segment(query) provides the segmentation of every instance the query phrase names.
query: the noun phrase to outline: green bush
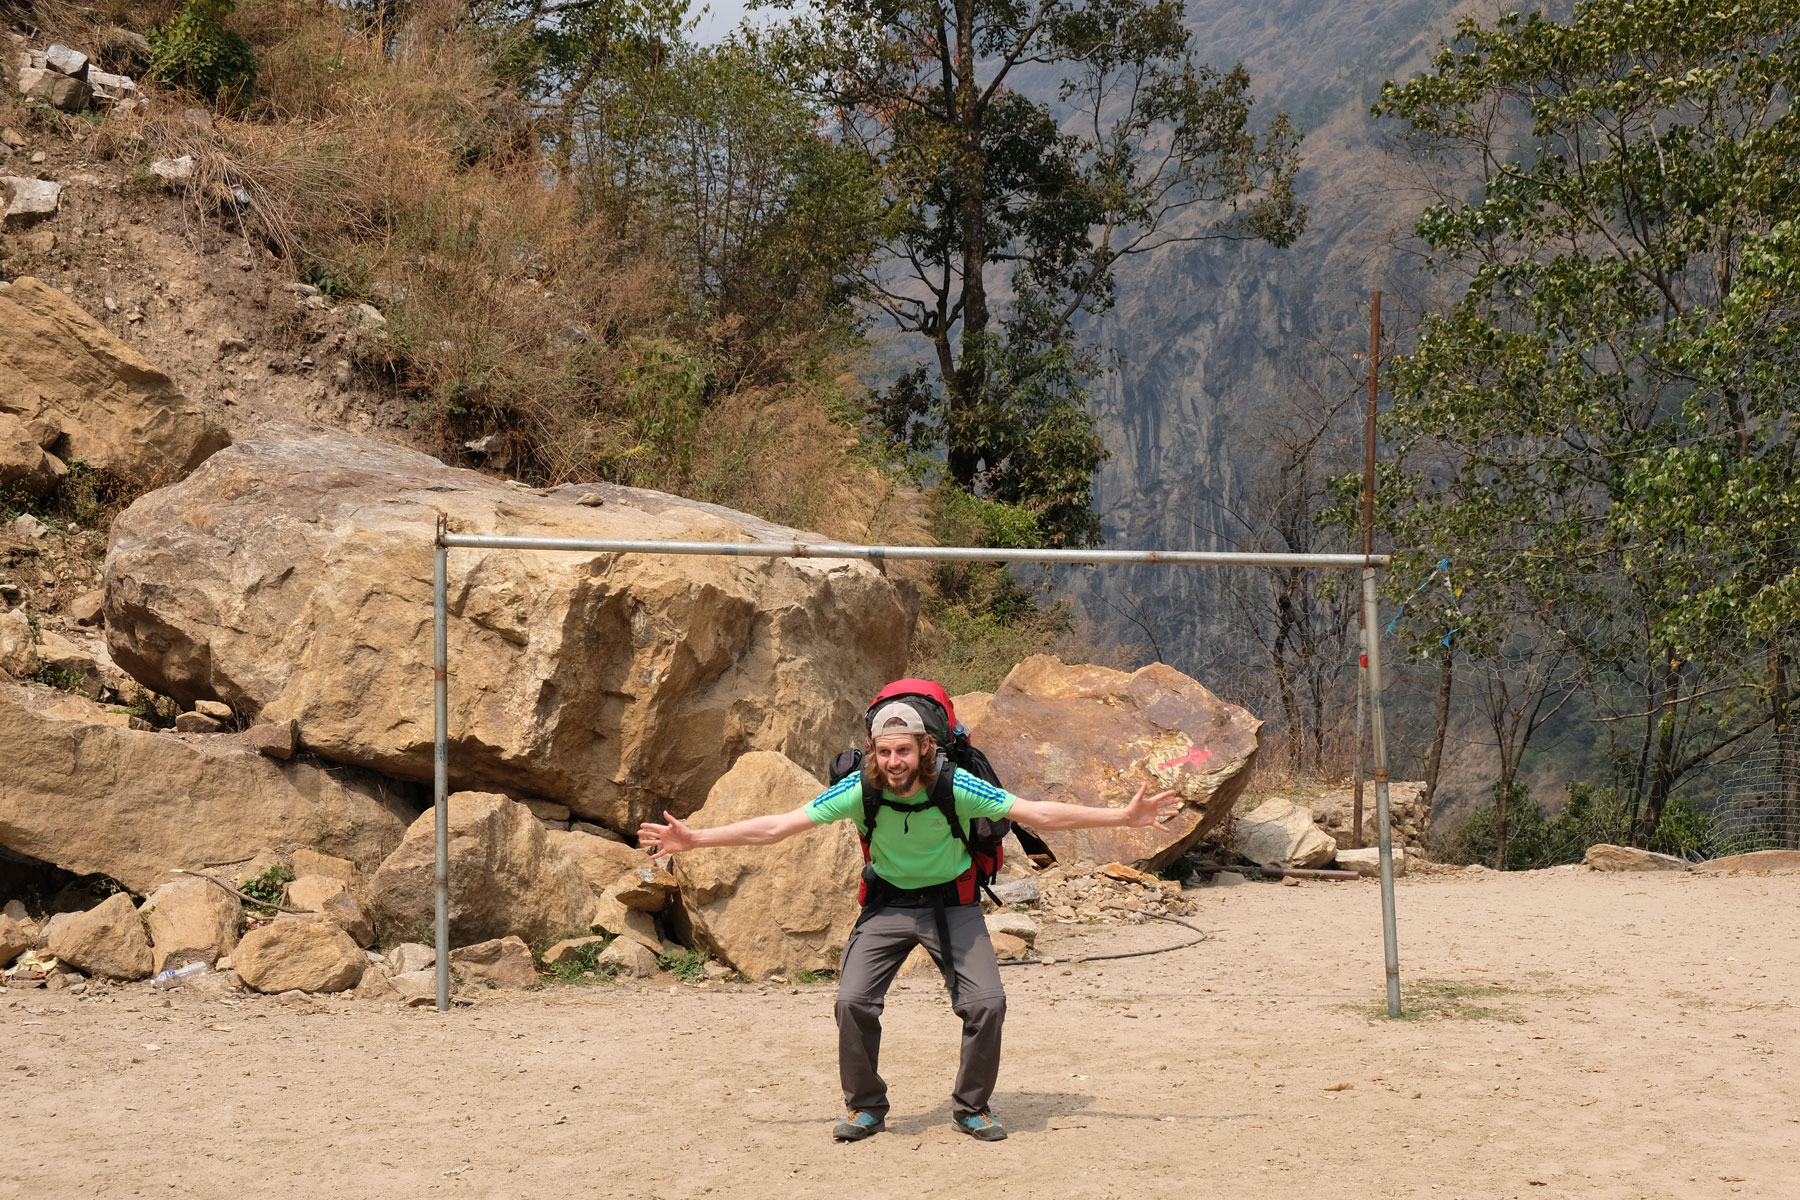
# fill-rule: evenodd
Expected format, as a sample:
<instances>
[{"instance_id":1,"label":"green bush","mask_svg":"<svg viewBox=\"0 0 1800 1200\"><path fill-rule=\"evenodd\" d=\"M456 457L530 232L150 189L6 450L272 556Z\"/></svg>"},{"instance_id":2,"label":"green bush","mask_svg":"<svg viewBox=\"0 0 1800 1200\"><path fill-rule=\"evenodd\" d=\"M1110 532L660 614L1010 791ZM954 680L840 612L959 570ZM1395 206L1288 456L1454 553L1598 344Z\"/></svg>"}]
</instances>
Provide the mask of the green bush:
<instances>
[{"instance_id":1,"label":"green bush","mask_svg":"<svg viewBox=\"0 0 1800 1200\"><path fill-rule=\"evenodd\" d=\"M211 101L242 102L252 94L260 64L249 42L243 36L225 28L223 22L236 8L236 0L186 0L170 24L150 30L152 57L147 76L159 82L185 88Z\"/></svg>"},{"instance_id":2,"label":"green bush","mask_svg":"<svg viewBox=\"0 0 1800 1200\"><path fill-rule=\"evenodd\" d=\"M1615 788L1575 782L1568 786L1569 801L1551 817L1523 784L1514 783L1507 812L1507 870L1529 870L1582 861L1589 847L1596 844L1634 845L1631 807ZM1647 847L1652 851L1690 858L1701 854L1711 838L1711 816L1679 793L1666 803L1658 826ZM1474 809L1450 834L1441 851L1448 862L1496 866L1498 821L1497 802Z\"/></svg>"},{"instance_id":3,"label":"green bush","mask_svg":"<svg viewBox=\"0 0 1800 1200\"><path fill-rule=\"evenodd\" d=\"M273 915L282 898L285 886L295 879L291 869L276 863L255 878L244 883L239 890L263 903L258 906L258 913L265 916Z\"/></svg>"}]
</instances>

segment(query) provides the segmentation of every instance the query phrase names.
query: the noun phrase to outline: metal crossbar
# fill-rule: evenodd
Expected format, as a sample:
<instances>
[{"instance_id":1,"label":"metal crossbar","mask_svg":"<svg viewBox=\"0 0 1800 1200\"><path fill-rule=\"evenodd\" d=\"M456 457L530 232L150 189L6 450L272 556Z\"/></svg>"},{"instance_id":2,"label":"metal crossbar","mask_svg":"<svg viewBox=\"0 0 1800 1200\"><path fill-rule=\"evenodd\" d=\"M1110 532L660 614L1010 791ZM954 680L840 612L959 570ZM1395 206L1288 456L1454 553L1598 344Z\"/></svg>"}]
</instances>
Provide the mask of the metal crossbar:
<instances>
[{"instance_id":1,"label":"metal crossbar","mask_svg":"<svg viewBox=\"0 0 1800 1200\"><path fill-rule=\"evenodd\" d=\"M884 561L894 560L1113 565L1127 564L1361 570L1369 683L1388 1010L1392 1017L1401 1013L1389 807L1385 728L1382 702L1375 572L1391 563L1388 555L1176 551L1007 549L962 547L874 546L821 542L689 542L452 534L440 515L434 540L434 807L436 838L436 1007L440 1012L449 1009L448 856L448 552L456 548L613 554L691 555Z\"/></svg>"}]
</instances>

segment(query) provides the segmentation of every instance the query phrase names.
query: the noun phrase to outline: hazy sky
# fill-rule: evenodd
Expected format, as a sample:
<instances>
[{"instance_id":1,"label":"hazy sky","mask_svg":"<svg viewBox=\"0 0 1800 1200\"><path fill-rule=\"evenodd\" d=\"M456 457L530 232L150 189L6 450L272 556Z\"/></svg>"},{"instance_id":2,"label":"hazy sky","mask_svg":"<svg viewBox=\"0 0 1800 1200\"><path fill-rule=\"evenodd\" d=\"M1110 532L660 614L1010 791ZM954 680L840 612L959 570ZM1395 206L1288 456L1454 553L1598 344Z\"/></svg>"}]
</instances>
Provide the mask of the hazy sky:
<instances>
[{"instance_id":1,"label":"hazy sky","mask_svg":"<svg viewBox=\"0 0 1800 1200\"><path fill-rule=\"evenodd\" d=\"M719 41L738 25L745 12L747 0L708 0L691 5L688 11L689 18L699 16L699 23L693 35L694 40L702 44L712 44ZM770 14L765 12L758 15L765 18Z\"/></svg>"}]
</instances>

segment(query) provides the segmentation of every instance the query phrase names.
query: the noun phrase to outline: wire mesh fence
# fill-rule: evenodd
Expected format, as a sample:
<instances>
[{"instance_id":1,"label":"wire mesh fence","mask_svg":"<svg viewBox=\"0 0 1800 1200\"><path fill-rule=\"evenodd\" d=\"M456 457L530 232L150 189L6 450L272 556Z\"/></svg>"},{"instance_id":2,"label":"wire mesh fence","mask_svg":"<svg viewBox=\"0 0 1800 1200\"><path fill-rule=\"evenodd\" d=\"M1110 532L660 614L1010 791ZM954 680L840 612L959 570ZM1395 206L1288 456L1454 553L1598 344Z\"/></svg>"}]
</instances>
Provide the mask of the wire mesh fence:
<instances>
[{"instance_id":1,"label":"wire mesh fence","mask_svg":"<svg viewBox=\"0 0 1800 1200\"><path fill-rule=\"evenodd\" d=\"M1725 779L1711 813L1707 858L1778 849L1800 849L1800 763L1791 743L1785 748L1778 737L1737 757L1725 770Z\"/></svg>"}]
</instances>

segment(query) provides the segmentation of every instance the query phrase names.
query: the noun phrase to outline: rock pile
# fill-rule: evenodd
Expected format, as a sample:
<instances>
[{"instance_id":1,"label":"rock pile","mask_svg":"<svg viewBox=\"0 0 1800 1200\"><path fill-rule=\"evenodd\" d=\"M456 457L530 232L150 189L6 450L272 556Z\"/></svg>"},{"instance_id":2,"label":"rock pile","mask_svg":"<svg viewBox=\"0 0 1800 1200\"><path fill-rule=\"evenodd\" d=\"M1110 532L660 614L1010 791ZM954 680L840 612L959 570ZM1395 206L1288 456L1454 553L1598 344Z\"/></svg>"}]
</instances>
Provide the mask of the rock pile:
<instances>
[{"instance_id":1,"label":"rock pile","mask_svg":"<svg viewBox=\"0 0 1800 1200\"><path fill-rule=\"evenodd\" d=\"M1424 783L1415 781L1393 781L1389 786L1390 828L1393 844L1419 854L1425 853L1431 826L1431 809L1424 797ZM1353 791L1347 787L1322 793L1309 801L1308 806L1316 822L1329 833L1339 849L1349 849L1353 843ZM1375 846L1377 837L1376 801L1372 784L1365 784L1363 836L1361 844L1365 847Z\"/></svg>"},{"instance_id":2,"label":"rock pile","mask_svg":"<svg viewBox=\"0 0 1800 1200\"><path fill-rule=\"evenodd\" d=\"M1066 864L1059 863L1032 876L1042 895L1033 907L1047 920L1063 923L1113 923L1138 924L1160 915L1185 916L1194 912L1191 901L1183 898L1181 881L1160 878L1118 862L1099 866L1088 864Z\"/></svg>"},{"instance_id":3,"label":"rock pile","mask_svg":"<svg viewBox=\"0 0 1800 1200\"><path fill-rule=\"evenodd\" d=\"M66 113L77 114L92 108L110 109L147 107L149 101L139 91L131 78L102 71L91 62L88 54L60 44L53 44L41 50L32 48L15 35L13 42L15 86L23 99L43 103Z\"/></svg>"}]
</instances>

